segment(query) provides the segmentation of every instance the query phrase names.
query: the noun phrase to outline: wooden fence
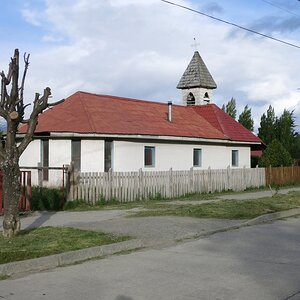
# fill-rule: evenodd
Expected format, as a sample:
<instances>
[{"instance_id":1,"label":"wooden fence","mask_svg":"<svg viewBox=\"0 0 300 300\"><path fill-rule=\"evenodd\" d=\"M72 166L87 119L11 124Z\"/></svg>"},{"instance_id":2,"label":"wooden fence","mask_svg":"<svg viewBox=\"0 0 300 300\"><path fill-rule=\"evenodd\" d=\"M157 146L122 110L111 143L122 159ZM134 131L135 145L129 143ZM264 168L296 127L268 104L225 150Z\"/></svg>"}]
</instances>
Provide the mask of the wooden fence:
<instances>
[{"instance_id":1,"label":"wooden fence","mask_svg":"<svg viewBox=\"0 0 300 300\"><path fill-rule=\"evenodd\" d=\"M293 166L291 167L270 167L266 168L266 185L275 185L273 184L282 185L293 184L300 183L300 167L298 166Z\"/></svg>"},{"instance_id":2,"label":"wooden fence","mask_svg":"<svg viewBox=\"0 0 300 300\"><path fill-rule=\"evenodd\" d=\"M265 168L257 168L251 169L247 168L239 169L232 169L228 168L221 170L214 170L210 169L204 170L174 171L173 170L156 172L152 171L124 172L113 172L99 173L95 172L83 173L79 173L72 178L70 184L70 191L68 199L73 200L80 199L93 204L101 199L109 200L115 199L121 202L127 202L136 200L154 198L158 197L163 198L171 198L183 196L187 194L198 193L220 192L228 190L241 191L247 188L265 186Z\"/></svg>"}]
</instances>

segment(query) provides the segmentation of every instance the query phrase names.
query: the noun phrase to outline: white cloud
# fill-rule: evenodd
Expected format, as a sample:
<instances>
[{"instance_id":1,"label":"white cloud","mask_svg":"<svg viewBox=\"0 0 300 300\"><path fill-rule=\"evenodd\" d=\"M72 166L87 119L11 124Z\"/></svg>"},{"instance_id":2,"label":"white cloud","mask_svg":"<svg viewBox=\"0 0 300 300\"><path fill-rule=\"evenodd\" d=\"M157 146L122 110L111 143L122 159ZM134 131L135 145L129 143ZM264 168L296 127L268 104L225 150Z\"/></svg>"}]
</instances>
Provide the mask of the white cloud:
<instances>
[{"instance_id":1,"label":"white cloud","mask_svg":"<svg viewBox=\"0 0 300 300\"><path fill-rule=\"evenodd\" d=\"M40 26L41 24L41 17L38 11L33 10L29 8L26 8L22 9L22 15L26 21L27 22L35 26Z\"/></svg>"}]
</instances>

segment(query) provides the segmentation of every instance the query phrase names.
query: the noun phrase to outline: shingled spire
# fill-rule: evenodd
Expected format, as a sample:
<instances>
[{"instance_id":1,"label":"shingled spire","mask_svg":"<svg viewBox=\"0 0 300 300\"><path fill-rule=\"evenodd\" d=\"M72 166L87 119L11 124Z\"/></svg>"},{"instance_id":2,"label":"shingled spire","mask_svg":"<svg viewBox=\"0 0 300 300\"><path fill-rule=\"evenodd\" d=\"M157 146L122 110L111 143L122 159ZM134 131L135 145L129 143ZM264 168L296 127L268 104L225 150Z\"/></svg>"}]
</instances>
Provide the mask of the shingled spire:
<instances>
[{"instance_id":1,"label":"shingled spire","mask_svg":"<svg viewBox=\"0 0 300 300\"><path fill-rule=\"evenodd\" d=\"M201 105L210 103L212 96L212 90L218 88L214 80L206 66L198 51L195 52L189 64L181 78L177 86L177 88L182 90L183 102L186 105Z\"/></svg>"}]
</instances>

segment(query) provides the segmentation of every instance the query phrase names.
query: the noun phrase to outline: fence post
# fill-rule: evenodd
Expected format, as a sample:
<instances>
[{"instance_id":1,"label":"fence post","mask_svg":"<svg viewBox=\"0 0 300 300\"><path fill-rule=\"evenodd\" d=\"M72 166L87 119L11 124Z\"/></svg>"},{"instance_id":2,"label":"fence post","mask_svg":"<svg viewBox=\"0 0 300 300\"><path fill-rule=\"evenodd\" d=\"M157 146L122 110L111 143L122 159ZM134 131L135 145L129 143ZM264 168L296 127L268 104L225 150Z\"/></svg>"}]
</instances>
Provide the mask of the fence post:
<instances>
[{"instance_id":1,"label":"fence post","mask_svg":"<svg viewBox=\"0 0 300 300\"><path fill-rule=\"evenodd\" d=\"M110 168L108 172L109 189L108 192L108 200L111 200L112 198L113 182L112 173L112 169Z\"/></svg>"},{"instance_id":2,"label":"fence post","mask_svg":"<svg viewBox=\"0 0 300 300\"><path fill-rule=\"evenodd\" d=\"M170 168L169 173L169 182L168 180L169 184L169 198L172 198L173 196L173 175L172 168Z\"/></svg>"},{"instance_id":3,"label":"fence post","mask_svg":"<svg viewBox=\"0 0 300 300\"><path fill-rule=\"evenodd\" d=\"M43 173L42 164L40 161L38 164L38 184L39 188L42 188L43 186Z\"/></svg>"},{"instance_id":4,"label":"fence post","mask_svg":"<svg viewBox=\"0 0 300 300\"><path fill-rule=\"evenodd\" d=\"M208 170L208 193L212 193L212 177L211 168L209 165Z\"/></svg>"},{"instance_id":5,"label":"fence post","mask_svg":"<svg viewBox=\"0 0 300 300\"><path fill-rule=\"evenodd\" d=\"M230 165L228 165L227 170L227 190L230 190L231 188L231 175L230 177L231 173Z\"/></svg>"},{"instance_id":6,"label":"fence post","mask_svg":"<svg viewBox=\"0 0 300 300\"><path fill-rule=\"evenodd\" d=\"M246 190L247 186L246 175L246 166L244 166L243 169L243 190Z\"/></svg>"},{"instance_id":7,"label":"fence post","mask_svg":"<svg viewBox=\"0 0 300 300\"><path fill-rule=\"evenodd\" d=\"M138 178L139 185L138 187L139 191L138 189L138 196L139 200L142 200L144 197L144 186L143 173L142 168L139 169Z\"/></svg>"},{"instance_id":8,"label":"fence post","mask_svg":"<svg viewBox=\"0 0 300 300\"><path fill-rule=\"evenodd\" d=\"M193 167L190 168L189 177L189 189L188 193L194 193L194 171Z\"/></svg>"},{"instance_id":9,"label":"fence post","mask_svg":"<svg viewBox=\"0 0 300 300\"><path fill-rule=\"evenodd\" d=\"M67 201L71 201L76 200L75 198L76 180L75 175L74 162L71 162L67 169L67 181L66 185L67 191L66 190L67 196Z\"/></svg>"}]
</instances>

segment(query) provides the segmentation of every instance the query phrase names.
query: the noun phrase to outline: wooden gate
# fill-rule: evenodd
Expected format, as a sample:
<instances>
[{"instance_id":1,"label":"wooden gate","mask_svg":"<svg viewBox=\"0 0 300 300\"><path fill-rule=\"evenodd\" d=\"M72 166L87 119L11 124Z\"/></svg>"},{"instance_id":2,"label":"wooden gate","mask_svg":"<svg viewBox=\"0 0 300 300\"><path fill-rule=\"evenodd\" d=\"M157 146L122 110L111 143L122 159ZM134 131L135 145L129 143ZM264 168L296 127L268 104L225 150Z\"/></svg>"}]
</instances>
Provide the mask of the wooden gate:
<instances>
[{"instance_id":1,"label":"wooden gate","mask_svg":"<svg viewBox=\"0 0 300 300\"><path fill-rule=\"evenodd\" d=\"M30 206L30 201L32 196L31 177L31 171L21 171L20 177L21 189L21 198L20 198L18 206L20 211L28 211L32 208ZM2 185L3 179L3 175L1 171L0 173L0 214L3 214L4 209L3 206L3 189Z\"/></svg>"}]
</instances>

